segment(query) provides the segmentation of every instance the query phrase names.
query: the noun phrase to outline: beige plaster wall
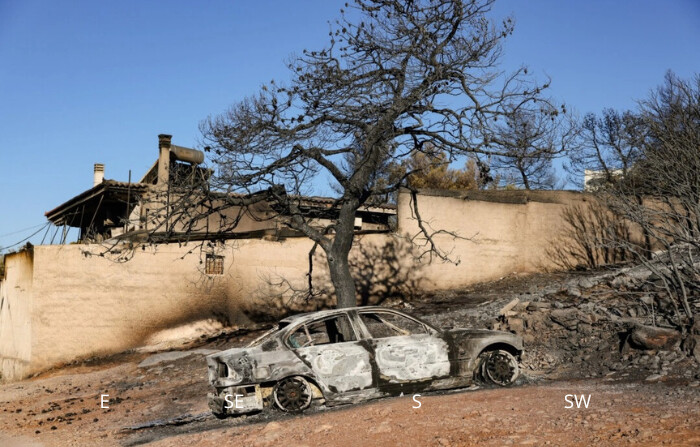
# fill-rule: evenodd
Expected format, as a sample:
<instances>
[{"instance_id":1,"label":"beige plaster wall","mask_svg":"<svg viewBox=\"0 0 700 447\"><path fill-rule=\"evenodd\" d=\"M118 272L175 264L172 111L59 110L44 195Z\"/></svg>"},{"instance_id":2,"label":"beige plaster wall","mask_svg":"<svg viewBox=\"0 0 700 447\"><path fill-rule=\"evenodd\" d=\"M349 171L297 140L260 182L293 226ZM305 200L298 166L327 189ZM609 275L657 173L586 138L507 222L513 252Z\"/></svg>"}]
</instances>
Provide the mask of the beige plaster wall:
<instances>
[{"instance_id":1,"label":"beige plaster wall","mask_svg":"<svg viewBox=\"0 0 700 447\"><path fill-rule=\"evenodd\" d=\"M235 297L228 296L225 289L226 276L203 275L199 249L188 254L195 246L168 245L137 247L127 262L117 262L114 254L99 255L105 248L99 245L38 246L34 248L33 326L32 335L32 370L38 370L82 357L113 353L141 345L147 337L161 330L213 316L227 319L235 306Z\"/></svg>"},{"instance_id":2,"label":"beige plaster wall","mask_svg":"<svg viewBox=\"0 0 700 447\"><path fill-rule=\"evenodd\" d=\"M4 311L0 324L3 331L2 340L3 377L17 379L76 359L115 353L143 345L146 339L163 330L210 318L217 318L231 324L245 325L271 315L280 314L290 307L296 311L307 311L331 304L330 300L303 301L303 290L307 286L308 256L313 243L305 238L290 238L282 241L254 240L235 240L211 246L205 244L142 246L116 253L105 253L106 247L99 244L36 246L32 257L7 258L8 280L3 282L3 291L12 286L13 291L6 294L16 312L11 315ZM356 250L367 265L366 253L373 257L391 235L364 235ZM320 247L314 259L314 285L330 290L324 256ZM207 251L224 257L224 275L204 275L204 262ZM378 276L382 271L374 266L372 275L364 280L382 286ZM21 355L12 347L20 343ZM15 360L20 355L22 362Z\"/></svg>"},{"instance_id":3,"label":"beige plaster wall","mask_svg":"<svg viewBox=\"0 0 700 447\"><path fill-rule=\"evenodd\" d=\"M0 280L0 374L4 380L14 380L25 376L30 368L32 352L32 320L31 315L33 306L32 293L32 267L33 261L31 252L26 251L5 255L5 278Z\"/></svg>"},{"instance_id":4,"label":"beige plaster wall","mask_svg":"<svg viewBox=\"0 0 700 447\"><path fill-rule=\"evenodd\" d=\"M444 289L497 279L513 272L535 272L554 266L545 253L553 238L560 234L564 224L561 218L561 211L568 205L584 201L586 197L581 193L562 191L502 191L449 194L435 191L417 195L418 212L430 232L444 230L459 234L459 239L447 234L435 234L434 239L440 249L459 264L443 262L436 259L423 269L427 280L425 287L431 289ZM412 237L420 232L409 192L404 192L399 195L398 212L398 232L408 237ZM419 236L416 242L421 243L426 241Z\"/></svg>"},{"instance_id":5,"label":"beige plaster wall","mask_svg":"<svg viewBox=\"0 0 700 447\"><path fill-rule=\"evenodd\" d=\"M274 286L280 278L289 279L296 287L303 288L311 241L300 238L279 242L260 240L238 240L212 246L195 244L181 245L137 246L134 250L105 254L105 245L63 245L34 247L33 258L27 252L7 257L7 278L2 284L4 304L0 322L0 348L3 378L15 378L31 374L59 364L95 355L111 354L142 345L147 338L160 331L204 319L215 318L231 324L251 324L251 318L281 307L287 286ZM207 251L224 256L224 275L207 275L203 271Z\"/></svg>"}]
</instances>

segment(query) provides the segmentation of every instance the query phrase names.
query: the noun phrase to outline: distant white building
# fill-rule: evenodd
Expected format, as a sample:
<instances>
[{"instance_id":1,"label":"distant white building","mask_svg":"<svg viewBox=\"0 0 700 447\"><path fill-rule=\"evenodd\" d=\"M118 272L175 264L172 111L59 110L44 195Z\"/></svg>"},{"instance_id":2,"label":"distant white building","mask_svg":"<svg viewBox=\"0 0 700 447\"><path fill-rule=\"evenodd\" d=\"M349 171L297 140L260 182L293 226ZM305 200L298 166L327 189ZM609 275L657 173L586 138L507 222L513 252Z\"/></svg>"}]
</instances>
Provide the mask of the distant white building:
<instances>
[{"instance_id":1,"label":"distant white building","mask_svg":"<svg viewBox=\"0 0 700 447\"><path fill-rule=\"evenodd\" d=\"M584 183L583 188L585 192L591 192L596 190L605 180L605 171L601 170L596 170L584 169ZM613 176L622 176L624 170L620 169L616 169L611 171Z\"/></svg>"}]
</instances>

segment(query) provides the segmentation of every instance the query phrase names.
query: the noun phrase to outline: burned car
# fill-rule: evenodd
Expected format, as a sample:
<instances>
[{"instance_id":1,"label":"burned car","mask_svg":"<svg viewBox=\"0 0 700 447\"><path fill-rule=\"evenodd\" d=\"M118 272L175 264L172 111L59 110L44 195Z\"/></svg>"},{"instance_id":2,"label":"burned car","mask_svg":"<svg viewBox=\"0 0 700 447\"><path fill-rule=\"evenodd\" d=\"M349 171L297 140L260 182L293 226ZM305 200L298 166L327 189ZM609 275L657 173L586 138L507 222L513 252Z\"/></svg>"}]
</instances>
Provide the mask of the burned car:
<instances>
[{"instance_id":1,"label":"burned car","mask_svg":"<svg viewBox=\"0 0 700 447\"><path fill-rule=\"evenodd\" d=\"M315 402L330 406L407 393L463 387L476 381L503 386L511 385L519 375L518 360L523 348L521 338L511 333L486 330L458 329L440 330L417 318L395 310L379 307L356 307L297 315L281 320L278 326L244 348L230 349L207 356L209 381L216 391L208 395L209 407L217 417L261 411L266 406L273 406L285 412L301 412Z\"/></svg>"}]
</instances>

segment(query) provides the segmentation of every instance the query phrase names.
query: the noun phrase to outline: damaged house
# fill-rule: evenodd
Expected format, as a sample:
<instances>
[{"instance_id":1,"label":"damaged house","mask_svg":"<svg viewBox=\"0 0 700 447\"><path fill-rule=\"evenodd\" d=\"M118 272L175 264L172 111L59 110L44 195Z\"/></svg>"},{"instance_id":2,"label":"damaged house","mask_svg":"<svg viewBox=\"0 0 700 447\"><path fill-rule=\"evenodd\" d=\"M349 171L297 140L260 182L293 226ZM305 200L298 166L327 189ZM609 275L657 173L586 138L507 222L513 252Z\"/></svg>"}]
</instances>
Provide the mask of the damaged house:
<instances>
[{"instance_id":1,"label":"damaged house","mask_svg":"<svg viewBox=\"0 0 700 447\"><path fill-rule=\"evenodd\" d=\"M301 236L284 225L286 217L266 201L263 193L247 195L230 193L215 195L208 191L210 171L197 165L204 161L204 152L172 144L170 135L160 134L159 139L159 157L139 182L126 182L104 179L104 164L94 164L94 186L46 213L47 219L57 226L79 228L79 243L99 243L111 239L143 241L150 238L164 242L171 241L251 237L280 237ZM389 220L397 213L394 205L364 206L357 212L356 229L368 231L389 231ZM298 204L308 215L321 220L332 216L336 212L333 199L321 197L299 197ZM194 221L190 216L178 216L177 209L191 208L200 206L202 218ZM208 189L200 196L196 195L200 188ZM184 190L188 197L181 197Z\"/></svg>"}]
</instances>

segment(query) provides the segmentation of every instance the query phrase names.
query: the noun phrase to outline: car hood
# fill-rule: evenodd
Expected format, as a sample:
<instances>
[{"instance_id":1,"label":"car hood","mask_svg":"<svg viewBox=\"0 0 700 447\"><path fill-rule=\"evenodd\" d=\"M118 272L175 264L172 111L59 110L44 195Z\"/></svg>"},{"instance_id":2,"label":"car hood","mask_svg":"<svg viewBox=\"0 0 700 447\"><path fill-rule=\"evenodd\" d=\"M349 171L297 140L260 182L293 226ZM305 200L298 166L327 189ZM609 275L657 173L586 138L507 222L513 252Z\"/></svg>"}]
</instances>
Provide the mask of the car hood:
<instances>
[{"instance_id":1,"label":"car hood","mask_svg":"<svg viewBox=\"0 0 700 447\"><path fill-rule=\"evenodd\" d=\"M217 352L206 356L208 362L209 359L214 360L224 361L226 359L236 358L245 355L243 354L249 355L260 351L259 346L249 347L232 348Z\"/></svg>"},{"instance_id":2,"label":"car hood","mask_svg":"<svg viewBox=\"0 0 700 447\"><path fill-rule=\"evenodd\" d=\"M454 340L458 342L463 341L467 341L484 345L498 343L503 343L511 345L519 350L523 350L523 342L521 337L515 334L509 332L493 330L481 329L456 328L443 331Z\"/></svg>"},{"instance_id":3,"label":"car hood","mask_svg":"<svg viewBox=\"0 0 700 447\"><path fill-rule=\"evenodd\" d=\"M298 357L291 351L275 342L270 342L259 345L240 348L232 348L206 356L210 379L215 385L234 384L250 384L273 379L279 375L285 374L289 368L295 369L301 362ZM219 371L219 364L226 364L229 373L222 378Z\"/></svg>"}]
</instances>

